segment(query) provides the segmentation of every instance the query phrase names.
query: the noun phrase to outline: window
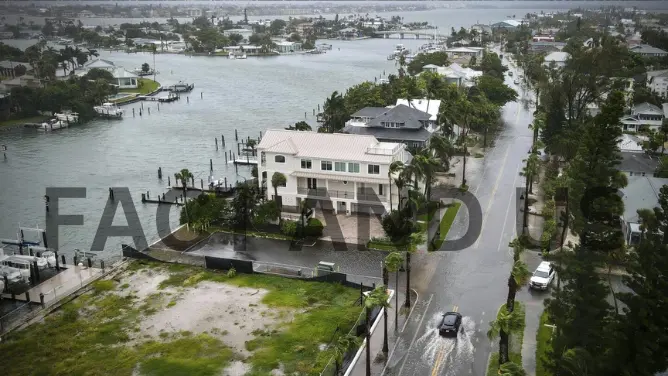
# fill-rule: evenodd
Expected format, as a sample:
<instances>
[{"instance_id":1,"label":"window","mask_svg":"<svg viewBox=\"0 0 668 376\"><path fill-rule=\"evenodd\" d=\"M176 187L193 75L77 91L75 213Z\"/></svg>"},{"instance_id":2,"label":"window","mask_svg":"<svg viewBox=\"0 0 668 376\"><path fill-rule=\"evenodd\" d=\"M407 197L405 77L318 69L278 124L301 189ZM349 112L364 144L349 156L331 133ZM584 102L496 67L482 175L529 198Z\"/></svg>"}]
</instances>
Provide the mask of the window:
<instances>
[{"instance_id":1,"label":"window","mask_svg":"<svg viewBox=\"0 0 668 376\"><path fill-rule=\"evenodd\" d=\"M331 171L332 169L332 162L330 161L321 161L321 170L326 171Z\"/></svg>"},{"instance_id":2,"label":"window","mask_svg":"<svg viewBox=\"0 0 668 376\"><path fill-rule=\"evenodd\" d=\"M359 163L348 163L348 172L353 173L358 173L360 172L360 168Z\"/></svg>"},{"instance_id":3,"label":"window","mask_svg":"<svg viewBox=\"0 0 668 376\"><path fill-rule=\"evenodd\" d=\"M301 162L301 168L304 169L311 169L312 167L312 161L310 160L302 159Z\"/></svg>"},{"instance_id":4,"label":"window","mask_svg":"<svg viewBox=\"0 0 668 376\"><path fill-rule=\"evenodd\" d=\"M285 157L281 155L276 155L275 158L275 162L278 163L285 163Z\"/></svg>"},{"instance_id":5,"label":"window","mask_svg":"<svg viewBox=\"0 0 668 376\"><path fill-rule=\"evenodd\" d=\"M382 196L383 194L383 186L384 185L380 184L378 186L378 192L379 196Z\"/></svg>"},{"instance_id":6,"label":"window","mask_svg":"<svg viewBox=\"0 0 668 376\"><path fill-rule=\"evenodd\" d=\"M373 165L369 164L368 167L368 173L371 174L380 174L380 166L378 165Z\"/></svg>"},{"instance_id":7,"label":"window","mask_svg":"<svg viewBox=\"0 0 668 376\"><path fill-rule=\"evenodd\" d=\"M346 170L346 163L344 162L335 162L334 168L335 166L335 171L341 172L345 172Z\"/></svg>"}]
</instances>

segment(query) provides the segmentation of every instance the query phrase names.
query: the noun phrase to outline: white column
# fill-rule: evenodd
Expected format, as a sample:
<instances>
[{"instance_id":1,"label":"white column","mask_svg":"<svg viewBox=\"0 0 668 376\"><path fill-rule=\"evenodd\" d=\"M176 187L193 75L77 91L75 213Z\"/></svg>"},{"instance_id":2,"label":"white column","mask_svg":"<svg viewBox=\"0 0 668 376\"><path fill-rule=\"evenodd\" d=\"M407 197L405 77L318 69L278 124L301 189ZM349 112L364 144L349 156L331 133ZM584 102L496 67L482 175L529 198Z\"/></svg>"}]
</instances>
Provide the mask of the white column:
<instances>
[{"instance_id":1,"label":"white column","mask_svg":"<svg viewBox=\"0 0 668 376\"><path fill-rule=\"evenodd\" d=\"M327 192L329 192L328 183L329 179L325 179L325 188Z\"/></svg>"},{"instance_id":2,"label":"white column","mask_svg":"<svg viewBox=\"0 0 668 376\"><path fill-rule=\"evenodd\" d=\"M356 181L352 182L354 183L354 200L357 201L357 183Z\"/></svg>"},{"instance_id":3,"label":"white column","mask_svg":"<svg viewBox=\"0 0 668 376\"><path fill-rule=\"evenodd\" d=\"M387 202L389 203L390 199L390 190L391 192L390 185L392 183L388 184L385 190L385 194ZM384 183L383 186L385 186Z\"/></svg>"}]
</instances>

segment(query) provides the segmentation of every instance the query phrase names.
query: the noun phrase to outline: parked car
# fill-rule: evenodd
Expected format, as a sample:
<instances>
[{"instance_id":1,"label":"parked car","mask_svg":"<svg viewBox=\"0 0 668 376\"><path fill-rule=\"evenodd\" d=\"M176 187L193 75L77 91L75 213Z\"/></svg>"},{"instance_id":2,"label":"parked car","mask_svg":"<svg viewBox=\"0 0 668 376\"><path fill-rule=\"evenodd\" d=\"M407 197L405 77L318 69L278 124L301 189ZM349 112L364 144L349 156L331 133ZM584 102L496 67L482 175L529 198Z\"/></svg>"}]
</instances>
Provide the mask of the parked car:
<instances>
[{"instance_id":1,"label":"parked car","mask_svg":"<svg viewBox=\"0 0 668 376\"><path fill-rule=\"evenodd\" d=\"M459 332L462 320L462 315L457 312L446 312L443 316L438 328L439 330L439 334L442 336L456 337L458 332Z\"/></svg>"},{"instance_id":2,"label":"parked car","mask_svg":"<svg viewBox=\"0 0 668 376\"><path fill-rule=\"evenodd\" d=\"M553 280L556 274L556 272L553 266L550 262L544 261L539 264L539 265L533 274L530 280L530 288L542 290L546 290Z\"/></svg>"}]
</instances>

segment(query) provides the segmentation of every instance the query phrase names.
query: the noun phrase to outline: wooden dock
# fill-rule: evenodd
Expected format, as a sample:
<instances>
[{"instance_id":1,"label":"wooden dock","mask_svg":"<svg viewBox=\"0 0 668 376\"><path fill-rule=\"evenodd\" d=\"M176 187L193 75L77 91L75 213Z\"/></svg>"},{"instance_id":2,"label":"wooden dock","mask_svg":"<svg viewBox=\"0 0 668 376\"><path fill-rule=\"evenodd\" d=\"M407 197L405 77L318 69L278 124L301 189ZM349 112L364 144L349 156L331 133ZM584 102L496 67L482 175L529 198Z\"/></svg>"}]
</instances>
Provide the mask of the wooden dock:
<instances>
[{"instance_id":1,"label":"wooden dock","mask_svg":"<svg viewBox=\"0 0 668 376\"><path fill-rule=\"evenodd\" d=\"M232 161L234 164L239 165L258 165L258 161L256 157L252 157L242 158L238 157Z\"/></svg>"}]
</instances>

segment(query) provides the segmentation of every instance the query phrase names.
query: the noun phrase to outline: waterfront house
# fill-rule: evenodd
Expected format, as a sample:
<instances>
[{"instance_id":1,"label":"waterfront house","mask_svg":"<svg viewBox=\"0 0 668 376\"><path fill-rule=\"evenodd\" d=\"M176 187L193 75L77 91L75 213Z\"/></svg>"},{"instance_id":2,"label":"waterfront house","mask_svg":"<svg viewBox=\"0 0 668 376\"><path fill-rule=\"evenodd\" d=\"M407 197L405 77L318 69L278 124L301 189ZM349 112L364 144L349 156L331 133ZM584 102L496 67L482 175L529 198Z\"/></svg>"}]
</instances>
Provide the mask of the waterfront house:
<instances>
[{"instance_id":1,"label":"waterfront house","mask_svg":"<svg viewBox=\"0 0 668 376\"><path fill-rule=\"evenodd\" d=\"M360 36L360 34L358 30L354 28L349 27L339 30L338 33L339 37L343 39L347 39L356 38Z\"/></svg>"},{"instance_id":2,"label":"waterfront house","mask_svg":"<svg viewBox=\"0 0 668 376\"><path fill-rule=\"evenodd\" d=\"M344 133L360 135L370 135L383 142L399 142L411 147L424 147L437 127L436 116L429 113L408 105L408 101L399 99L397 106L381 107L365 107L353 114L343 130ZM430 101L424 100L418 100L425 109L428 102L434 107L437 107L435 101Z\"/></svg>"},{"instance_id":3,"label":"waterfront house","mask_svg":"<svg viewBox=\"0 0 668 376\"><path fill-rule=\"evenodd\" d=\"M632 52L640 55L644 57L663 57L668 55L668 52L665 51L659 48L657 48L647 44L641 44L630 47L629 50Z\"/></svg>"},{"instance_id":4,"label":"waterfront house","mask_svg":"<svg viewBox=\"0 0 668 376\"><path fill-rule=\"evenodd\" d=\"M641 237L640 220L637 211L641 209L652 209L660 206L658 194L662 186L668 184L668 179L648 176L635 176L629 179L628 185L620 190L620 194L624 203L624 212L622 220L622 228L625 238L626 243L630 246L639 244Z\"/></svg>"},{"instance_id":5,"label":"waterfront house","mask_svg":"<svg viewBox=\"0 0 668 376\"><path fill-rule=\"evenodd\" d=\"M228 37L232 35L233 34L238 34L242 36L244 42L247 42L249 37L253 34L253 30L251 29L239 28L234 28L236 29L232 29L224 30L223 34Z\"/></svg>"},{"instance_id":6,"label":"waterfront house","mask_svg":"<svg viewBox=\"0 0 668 376\"><path fill-rule=\"evenodd\" d=\"M562 51L553 52L545 56L543 65L549 67L554 65L557 68L562 68L566 65L566 61L570 58L570 54Z\"/></svg>"},{"instance_id":7,"label":"waterfront house","mask_svg":"<svg viewBox=\"0 0 668 376\"><path fill-rule=\"evenodd\" d=\"M121 89L134 89L138 88L139 78L135 73L130 72L108 60L102 59L96 59L87 63L81 68L77 69L74 73L78 76L84 76L92 69L102 69L110 72L116 81L116 85Z\"/></svg>"},{"instance_id":8,"label":"waterfront house","mask_svg":"<svg viewBox=\"0 0 668 376\"><path fill-rule=\"evenodd\" d=\"M388 178L390 164L395 161L410 163L411 157L404 144L381 142L371 135L337 134L271 129L266 132L257 148L261 159L258 168L258 175L267 185L266 194L268 199L274 199L274 188L271 184L273 174L277 172L286 176L286 185L277 187L277 201L282 204L283 211L298 210L302 202L308 198L317 201L322 209L347 214L372 211L378 215L391 210L390 200L393 208L397 208L399 204L397 186Z\"/></svg>"},{"instance_id":9,"label":"waterfront house","mask_svg":"<svg viewBox=\"0 0 668 376\"><path fill-rule=\"evenodd\" d=\"M624 131L628 131L635 132L648 129L656 131L660 129L664 116L663 109L655 105L645 102L633 106L630 115L623 116L620 120Z\"/></svg>"},{"instance_id":10,"label":"waterfront house","mask_svg":"<svg viewBox=\"0 0 668 376\"><path fill-rule=\"evenodd\" d=\"M646 86L648 89L664 98L668 98L668 69L664 70L650 71L646 73L647 78L646 81Z\"/></svg>"},{"instance_id":11,"label":"waterfront house","mask_svg":"<svg viewBox=\"0 0 668 376\"><path fill-rule=\"evenodd\" d=\"M491 28L494 30L514 30L519 27L521 26L521 22L520 22L516 20L504 20L499 22L491 24Z\"/></svg>"},{"instance_id":12,"label":"waterfront house","mask_svg":"<svg viewBox=\"0 0 668 376\"><path fill-rule=\"evenodd\" d=\"M281 41L275 43L276 47L276 51L283 54L296 52L301 51L302 47L302 44L298 42Z\"/></svg>"},{"instance_id":13,"label":"waterfront house","mask_svg":"<svg viewBox=\"0 0 668 376\"><path fill-rule=\"evenodd\" d=\"M474 57L478 60L482 58L483 54L483 48L479 47L454 47L456 48L451 48L444 50L449 56L454 55L452 56L462 55Z\"/></svg>"}]
</instances>

